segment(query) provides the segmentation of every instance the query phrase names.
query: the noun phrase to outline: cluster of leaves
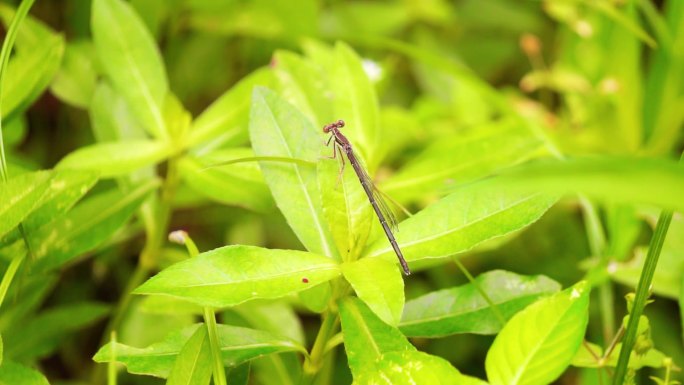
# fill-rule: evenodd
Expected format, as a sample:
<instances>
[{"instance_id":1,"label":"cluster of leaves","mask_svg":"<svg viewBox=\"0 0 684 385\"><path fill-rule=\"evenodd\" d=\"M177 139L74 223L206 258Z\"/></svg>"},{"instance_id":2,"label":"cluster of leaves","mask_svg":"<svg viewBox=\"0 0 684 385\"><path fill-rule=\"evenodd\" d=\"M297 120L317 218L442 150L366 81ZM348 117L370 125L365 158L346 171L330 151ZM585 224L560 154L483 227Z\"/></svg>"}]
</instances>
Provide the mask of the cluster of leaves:
<instances>
[{"instance_id":1,"label":"cluster of leaves","mask_svg":"<svg viewBox=\"0 0 684 385\"><path fill-rule=\"evenodd\" d=\"M409 62L419 90L412 101L380 106L396 91L386 72L399 74L400 67L364 60L347 42L324 43L306 20L316 20L316 2L304 2L296 12L287 1L255 2L249 6L195 1L186 6L116 0L93 0L90 16L91 39L69 41L37 19L23 16L32 2L24 1L17 10L1 4L0 17L16 35L16 50L3 70L2 125L9 156L0 193L0 261L5 271L0 287L0 384L44 384L48 381L34 365L58 351L68 357L68 335L107 318L94 362L108 364L108 384L116 384L118 363L143 384L147 375L175 384L246 383L278 384L349 383L348 372L358 384L549 384L573 366L583 369L583 384L601 383L614 366L632 381L641 367L666 368L663 384L672 384L673 359L653 347L649 319L641 315L646 298L638 294L620 331L614 331L613 281L648 288L650 281L641 277L642 264L662 256L652 291L681 301L683 220L675 217L668 236L656 229L661 245L644 252L644 221L656 218L651 207L684 211L682 168L670 157L681 141L684 64L684 5L670 0L661 13L649 2L544 1L544 9L557 23L563 50L547 68L533 36L522 43L535 68L521 80L522 89L538 96L538 103L517 91L499 92L444 52L446 43L417 32L414 44L388 39L403 26L424 22L446 25L453 21L450 5L436 0L415 6L411 18L401 5L356 3L332 5L330 26L346 18L358 21L354 28L339 26L331 36L389 52ZM199 30L285 41L283 48L297 41L298 51L276 49L268 66L255 69L194 117L171 88L167 68L154 36L162 13L171 21L187 11L189 25ZM585 279L561 283L542 275L523 275L497 268L483 273L461 285L437 279L455 256L476 255L512 252L511 242L550 210L572 212L576 200L559 202L560 195L578 192L591 257L584 262ZM64 104L87 111L95 142L72 150L51 169L35 171L17 149L27 128L26 111L48 88ZM172 225L191 227L172 214L205 206L229 205L275 222L280 214L296 239L277 249L253 234L229 237L229 244L200 254L187 234L181 237L188 254L165 244ZM345 132L371 176L384 176L378 185L386 195L418 211L401 222L395 238L416 274L405 281L353 169L330 159L321 126L339 118L346 120ZM104 266L110 276L129 274L119 260L132 250L139 257L115 307L81 294L76 302L50 298L61 274L78 268L77 260L94 259L92 277ZM496 335L477 368L455 367L435 351L421 352L415 347L456 335ZM585 342L591 292L597 293L602 332L590 337L601 344ZM80 381L104 383L102 365L76 375ZM320 314L320 327L303 330L302 319ZM623 350L618 341L624 328L637 342ZM561 245L538 258L554 258ZM641 69L644 55L649 55L648 72ZM335 360L340 352L347 357L341 366ZM618 352L632 358L620 364ZM90 355L85 345L72 345ZM391 174L387 164L400 165Z\"/></svg>"}]
</instances>

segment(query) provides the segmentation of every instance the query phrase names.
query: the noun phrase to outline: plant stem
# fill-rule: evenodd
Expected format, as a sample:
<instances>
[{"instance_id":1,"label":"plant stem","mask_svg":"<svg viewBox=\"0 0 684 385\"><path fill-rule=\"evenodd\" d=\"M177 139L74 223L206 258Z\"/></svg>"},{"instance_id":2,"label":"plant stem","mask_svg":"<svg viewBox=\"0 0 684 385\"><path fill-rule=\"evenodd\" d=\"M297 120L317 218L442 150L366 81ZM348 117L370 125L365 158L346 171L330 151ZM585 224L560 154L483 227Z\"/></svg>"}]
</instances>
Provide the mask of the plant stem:
<instances>
[{"instance_id":1,"label":"plant stem","mask_svg":"<svg viewBox=\"0 0 684 385\"><path fill-rule=\"evenodd\" d=\"M608 262L605 231L595 206L589 200L581 196L579 200L584 213L584 221L589 245L592 256L599 259L598 268L604 269ZM602 322L602 330L603 338L606 343L612 340L615 333L614 302L613 289L610 281L606 280L598 287L600 313Z\"/></svg>"},{"instance_id":2,"label":"plant stem","mask_svg":"<svg viewBox=\"0 0 684 385\"><path fill-rule=\"evenodd\" d=\"M326 352L325 349L331 337L335 334L335 330L339 319L337 314L327 310L323 315L322 323L311 351L310 358L304 362L302 385L312 384L316 375L323 365L323 360Z\"/></svg>"},{"instance_id":3,"label":"plant stem","mask_svg":"<svg viewBox=\"0 0 684 385\"><path fill-rule=\"evenodd\" d=\"M656 226L655 231L650 243L647 255L637 288L632 311L630 315L613 380L613 385L621 385L627 372L630 355L636 340L638 322L642 314L648 298L651 285L661 250L673 215L673 211L665 211L661 213Z\"/></svg>"},{"instance_id":4,"label":"plant stem","mask_svg":"<svg viewBox=\"0 0 684 385\"><path fill-rule=\"evenodd\" d=\"M207 327L212 355L213 367L214 385L227 385L226 377L221 355L220 347L217 334L217 325L214 310L208 307L204 307L204 319Z\"/></svg>"}]
</instances>

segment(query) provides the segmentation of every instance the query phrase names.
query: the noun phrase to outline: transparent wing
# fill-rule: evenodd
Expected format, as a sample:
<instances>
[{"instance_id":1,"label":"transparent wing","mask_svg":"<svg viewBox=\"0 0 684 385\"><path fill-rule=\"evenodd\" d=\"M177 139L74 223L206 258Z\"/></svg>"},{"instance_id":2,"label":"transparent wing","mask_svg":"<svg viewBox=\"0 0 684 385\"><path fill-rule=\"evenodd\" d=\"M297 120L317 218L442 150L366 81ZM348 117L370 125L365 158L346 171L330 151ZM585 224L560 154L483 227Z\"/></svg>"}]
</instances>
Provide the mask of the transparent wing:
<instances>
[{"instance_id":1,"label":"transparent wing","mask_svg":"<svg viewBox=\"0 0 684 385\"><path fill-rule=\"evenodd\" d=\"M395 232L398 230L398 225L396 217L392 211L389 207L387 203L378 189L374 184L362 164L360 168L362 174L358 176L362 181L362 183L370 187L371 192L374 199L378 207L385 218L386 222L391 230ZM358 155L354 157L358 159Z\"/></svg>"}]
</instances>

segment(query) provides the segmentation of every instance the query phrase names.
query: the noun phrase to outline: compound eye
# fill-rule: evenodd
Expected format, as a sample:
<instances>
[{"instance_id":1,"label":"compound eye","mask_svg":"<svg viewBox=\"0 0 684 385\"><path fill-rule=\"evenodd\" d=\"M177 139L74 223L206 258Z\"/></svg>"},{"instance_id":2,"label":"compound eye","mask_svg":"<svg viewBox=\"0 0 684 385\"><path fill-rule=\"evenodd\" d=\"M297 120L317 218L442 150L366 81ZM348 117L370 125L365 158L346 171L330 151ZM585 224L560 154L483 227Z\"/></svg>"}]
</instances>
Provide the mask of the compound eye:
<instances>
[{"instance_id":1,"label":"compound eye","mask_svg":"<svg viewBox=\"0 0 684 385\"><path fill-rule=\"evenodd\" d=\"M344 127L345 126L345 122L342 120L338 120L336 123L337 127L340 128Z\"/></svg>"},{"instance_id":2,"label":"compound eye","mask_svg":"<svg viewBox=\"0 0 684 385\"><path fill-rule=\"evenodd\" d=\"M323 128L323 132L326 133L330 132L330 128L331 130L329 123L327 126L326 124Z\"/></svg>"}]
</instances>

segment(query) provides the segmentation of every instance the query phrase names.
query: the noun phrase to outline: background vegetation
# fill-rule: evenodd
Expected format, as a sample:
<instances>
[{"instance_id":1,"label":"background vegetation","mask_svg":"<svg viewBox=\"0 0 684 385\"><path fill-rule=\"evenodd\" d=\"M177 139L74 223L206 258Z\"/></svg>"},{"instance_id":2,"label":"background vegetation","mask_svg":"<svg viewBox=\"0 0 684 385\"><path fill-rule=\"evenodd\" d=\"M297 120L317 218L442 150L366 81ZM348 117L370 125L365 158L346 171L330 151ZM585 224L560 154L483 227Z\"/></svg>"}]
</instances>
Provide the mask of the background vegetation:
<instances>
[{"instance_id":1,"label":"background vegetation","mask_svg":"<svg viewBox=\"0 0 684 385\"><path fill-rule=\"evenodd\" d=\"M676 383L684 358L681 312L684 261L684 173L679 163L684 115L684 2L637 0L280 1L133 0L53 1L0 2L0 17L6 29L2 73L2 178L0 208L0 384L223 384L473 383L518 384ZM340 177L321 127L342 118L347 136L401 221L397 237L414 273L404 278L350 167Z\"/></svg>"}]
</instances>

